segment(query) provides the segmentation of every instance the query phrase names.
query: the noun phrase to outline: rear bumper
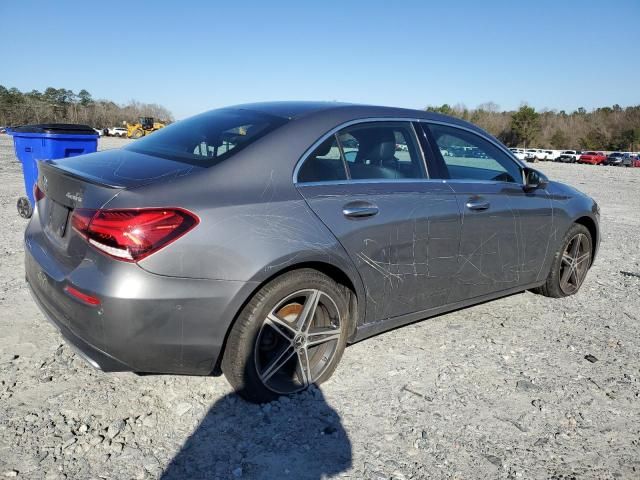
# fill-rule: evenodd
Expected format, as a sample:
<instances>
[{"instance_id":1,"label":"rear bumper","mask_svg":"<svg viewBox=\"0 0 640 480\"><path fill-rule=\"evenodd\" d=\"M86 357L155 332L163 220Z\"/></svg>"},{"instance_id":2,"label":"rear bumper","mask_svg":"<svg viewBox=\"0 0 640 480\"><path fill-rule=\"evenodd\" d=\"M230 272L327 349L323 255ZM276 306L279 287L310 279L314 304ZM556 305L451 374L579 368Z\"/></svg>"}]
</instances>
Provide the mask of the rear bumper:
<instances>
[{"instance_id":1,"label":"rear bumper","mask_svg":"<svg viewBox=\"0 0 640 480\"><path fill-rule=\"evenodd\" d=\"M26 278L35 301L49 321L56 326L63 336L91 365L104 371L126 371L207 375L213 371L223 346L227 331L236 313L256 286L251 282L237 282L166 277L149 273L134 264L118 262L94 253L97 257L86 259L70 272L61 272L55 268L54 260L29 238L28 232L25 247L25 264ZM65 293L64 287L70 284L86 293L97 297L102 301L99 306L86 305Z\"/></svg>"},{"instance_id":2,"label":"rear bumper","mask_svg":"<svg viewBox=\"0 0 640 480\"><path fill-rule=\"evenodd\" d=\"M132 371L131 367L125 364L96 348L79 337L73 331L66 327L64 323L57 321L52 312L38 296L29 282L27 282L31 296L47 320L57 329L67 342L85 361L95 368L101 370L108 372L125 371Z\"/></svg>"}]
</instances>

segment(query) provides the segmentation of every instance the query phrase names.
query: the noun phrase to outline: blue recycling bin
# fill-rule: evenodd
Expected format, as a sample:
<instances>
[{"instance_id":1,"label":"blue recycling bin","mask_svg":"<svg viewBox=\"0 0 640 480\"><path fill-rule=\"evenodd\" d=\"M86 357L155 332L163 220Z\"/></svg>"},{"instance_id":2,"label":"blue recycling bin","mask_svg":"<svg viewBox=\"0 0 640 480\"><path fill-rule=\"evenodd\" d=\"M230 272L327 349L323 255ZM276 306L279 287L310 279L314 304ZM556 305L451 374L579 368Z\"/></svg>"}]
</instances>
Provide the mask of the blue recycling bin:
<instances>
[{"instance_id":1,"label":"blue recycling bin","mask_svg":"<svg viewBox=\"0 0 640 480\"><path fill-rule=\"evenodd\" d=\"M31 217L35 203L33 190L38 176L37 162L41 160L65 158L90 153L97 151L98 133L88 125L64 124L38 124L21 126L8 129L7 133L13 137L15 153L22 166L26 196L19 199L17 205L19 214L25 218Z\"/></svg>"}]
</instances>

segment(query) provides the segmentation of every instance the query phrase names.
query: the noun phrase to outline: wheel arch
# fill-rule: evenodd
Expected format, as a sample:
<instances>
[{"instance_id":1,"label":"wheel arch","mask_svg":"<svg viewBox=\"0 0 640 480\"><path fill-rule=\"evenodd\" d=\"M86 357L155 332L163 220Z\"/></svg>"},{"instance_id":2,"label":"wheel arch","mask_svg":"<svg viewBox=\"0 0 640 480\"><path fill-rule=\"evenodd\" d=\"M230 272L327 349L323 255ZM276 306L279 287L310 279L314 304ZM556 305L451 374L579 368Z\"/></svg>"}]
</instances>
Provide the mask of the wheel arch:
<instances>
[{"instance_id":1,"label":"wheel arch","mask_svg":"<svg viewBox=\"0 0 640 480\"><path fill-rule=\"evenodd\" d=\"M304 269L312 269L324 274L346 288L348 297L349 315L349 339L353 338L357 328L364 316L364 309L358 307L365 304L359 301L365 293L358 279L354 279L341 268L331 263L324 261L306 261L289 265L271 273L268 277L261 279L254 289L249 293L235 313L232 320L226 328L224 340L213 370L213 374L217 375L221 374L221 364L225 354L229 335L242 311L255 294L267 284L278 277L292 271Z\"/></svg>"},{"instance_id":2,"label":"wheel arch","mask_svg":"<svg viewBox=\"0 0 640 480\"><path fill-rule=\"evenodd\" d=\"M592 239L592 263L595 259L600 239L599 238L599 233L597 225L595 220L589 216L585 215L575 219L573 223L579 224L583 226L588 230L591 235Z\"/></svg>"}]
</instances>

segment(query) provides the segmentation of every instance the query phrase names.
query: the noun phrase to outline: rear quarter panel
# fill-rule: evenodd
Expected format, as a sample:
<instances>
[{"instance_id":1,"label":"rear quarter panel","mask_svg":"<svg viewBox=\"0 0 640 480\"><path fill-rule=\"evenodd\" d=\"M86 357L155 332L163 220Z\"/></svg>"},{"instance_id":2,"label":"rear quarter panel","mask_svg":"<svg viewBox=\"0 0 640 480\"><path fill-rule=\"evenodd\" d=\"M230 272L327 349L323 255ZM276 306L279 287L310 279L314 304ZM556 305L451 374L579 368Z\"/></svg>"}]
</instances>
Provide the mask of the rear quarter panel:
<instances>
[{"instance_id":1,"label":"rear quarter panel","mask_svg":"<svg viewBox=\"0 0 640 480\"><path fill-rule=\"evenodd\" d=\"M107 208L146 207L179 207L187 209L199 217L200 223L191 231L173 243L141 261L138 265L147 271L164 276L252 282L259 285L281 272L302 264L321 263L340 269L351 281L358 296L364 295L361 281L357 271L343 248L334 236L312 211L293 185L292 173L296 158L291 160L285 175L273 169L257 168L253 165L257 160L248 155L240 155L200 173L123 191L108 203Z\"/></svg>"}]
</instances>

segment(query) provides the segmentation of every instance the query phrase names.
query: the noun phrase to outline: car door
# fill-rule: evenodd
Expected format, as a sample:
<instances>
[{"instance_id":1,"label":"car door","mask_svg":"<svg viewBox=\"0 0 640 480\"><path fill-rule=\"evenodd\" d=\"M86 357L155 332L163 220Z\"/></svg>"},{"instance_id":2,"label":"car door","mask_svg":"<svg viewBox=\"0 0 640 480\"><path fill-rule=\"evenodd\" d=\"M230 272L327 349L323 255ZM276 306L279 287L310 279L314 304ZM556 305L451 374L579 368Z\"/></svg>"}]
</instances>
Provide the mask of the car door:
<instances>
[{"instance_id":1,"label":"car door","mask_svg":"<svg viewBox=\"0 0 640 480\"><path fill-rule=\"evenodd\" d=\"M437 147L434 155L441 159L448 178L447 183L454 189L461 211L461 237L458 266L455 278L455 288L450 300L460 301L518 287L526 287L543 280L548 271L553 228L553 203L546 191L541 189L526 191L523 182L523 169L500 145L489 138L462 127L435 123L428 123L433 145Z\"/></svg>"},{"instance_id":2,"label":"car door","mask_svg":"<svg viewBox=\"0 0 640 480\"><path fill-rule=\"evenodd\" d=\"M337 237L357 267L366 290L366 322L375 322L446 304L456 269L460 228L460 215L455 195L450 187L439 180L429 180L421 149L411 122L374 122L370 121L350 126L336 132L321 142L306 158L297 172L297 187L312 209Z\"/></svg>"}]
</instances>

